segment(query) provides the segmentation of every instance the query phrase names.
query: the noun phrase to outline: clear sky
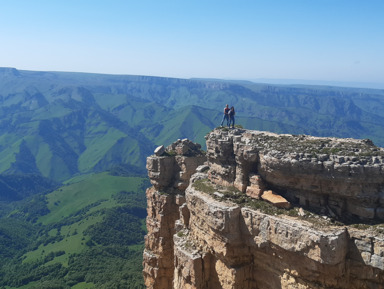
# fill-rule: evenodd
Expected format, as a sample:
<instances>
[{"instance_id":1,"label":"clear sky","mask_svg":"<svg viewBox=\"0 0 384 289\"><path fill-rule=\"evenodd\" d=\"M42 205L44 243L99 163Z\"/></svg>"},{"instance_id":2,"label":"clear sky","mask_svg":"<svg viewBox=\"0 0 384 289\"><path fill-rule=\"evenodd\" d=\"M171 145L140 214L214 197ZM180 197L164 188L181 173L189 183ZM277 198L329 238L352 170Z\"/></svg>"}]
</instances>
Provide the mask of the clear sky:
<instances>
[{"instance_id":1,"label":"clear sky","mask_svg":"<svg viewBox=\"0 0 384 289\"><path fill-rule=\"evenodd\" d=\"M384 0L177 0L0 0L0 66L28 70L92 72L114 74L134 74L185 78L198 77L207 78L244 79L270 78L384 83Z\"/></svg>"}]
</instances>

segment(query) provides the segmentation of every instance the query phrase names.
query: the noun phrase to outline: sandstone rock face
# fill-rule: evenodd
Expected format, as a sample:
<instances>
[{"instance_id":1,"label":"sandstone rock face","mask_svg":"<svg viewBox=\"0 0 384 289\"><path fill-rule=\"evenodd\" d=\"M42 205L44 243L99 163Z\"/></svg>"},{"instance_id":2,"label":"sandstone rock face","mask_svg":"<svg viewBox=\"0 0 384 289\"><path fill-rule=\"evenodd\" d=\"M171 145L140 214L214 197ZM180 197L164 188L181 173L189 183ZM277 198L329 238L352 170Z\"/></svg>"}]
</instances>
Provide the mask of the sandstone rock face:
<instances>
[{"instance_id":1,"label":"sandstone rock face","mask_svg":"<svg viewBox=\"0 0 384 289\"><path fill-rule=\"evenodd\" d=\"M152 156L148 158L147 166L153 187L147 190L148 208L146 247L144 254L144 277L147 288L189 288L210 289L223 288L260 289L290 288L294 289L313 288L384 288L384 226L351 226L340 223L336 225L329 220L333 217L342 221L344 215L355 218L378 221L383 215L383 199L382 150L368 141L320 138L304 136L277 135L268 133L235 129L231 131L215 130L207 136L207 153L204 158L195 148L195 154L182 147L177 151L186 155ZM288 198L296 208L270 210L263 207L263 195ZM332 212L328 217L304 211L302 207L308 210ZM175 142L167 151L176 151L175 147L183 141Z\"/></svg>"},{"instance_id":2,"label":"sandstone rock face","mask_svg":"<svg viewBox=\"0 0 384 289\"><path fill-rule=\"evenodd\" d=\"M269 188L283 196L291 202L299 203L303 206L320 209L327 207L340 216L354 216L364 219L384 219L384 152L382 148L375 147L370 141L349 139L323 138L307 136L279 135L265 132L241 130L231 131L214 130L207 136L207 157L210 168L209 177L211 181L219 185L233 185L244 193L252 183L251 178L255 175L259 175L263 183Z\"/></svg>"},{"instance_id":3,"label":"sandstone rock face","mask_svg":"<svg viewBox=\"0 0 384 289\"><path fill-rule=\"evenodd\" d=\"M196 168L204 163L207 160L201 150L201 146L192 142L187 139L179 140L169 146L164 150L160 150L162 153L158 157L157 154L162 146L158 147L155 151L155 155L151 156L147 158L147 168L150 181L154 188L159 191L172 189L175 190L180 190L184 191L188 185L191 175L195 172Z\"/></svg>"},{"instance_id":4,"label":"sandstone rock face","mask_svg":"<svg viewBox=\"0 0 384 289\"><path fill-rule=\"evenodd\" d=\"M148 288L171 288L173 277L173 243L169 241L173 239L173 234L175 233L174 226L168 224L174 224L179 217L178 208L176 204L174 195L161 194L152 188L147 190L148 209L147 210L148 214L146 223L149 233L145 239L144 264L144 269L145 283Z\"/></svg>"},{"instance_id":5,"label":"sandstone rock face","mask_svg":"<svg viewBox=\"0 0 384 289\"><path fill-rule=\"evenodd\" d=\"M197 168L204 163L206 159L200 150L200 146L187 140L174 142L170 147L168 147L158 156L154 155L147 158L147 168L149 177L153 187L147 189L147 217L146 224L148 232L145 238L145 250L143 256L143 272L146 288L166 289L172 288L173 281L174 253L173 236L175 233L175 221L180 219L180 213L181 207L185 202L184 192L189 183L190 178ZM184 209L184 217L185 223L189 211ZM176 147L178 152L175 152Z\"/></svg>"}]
</instances>

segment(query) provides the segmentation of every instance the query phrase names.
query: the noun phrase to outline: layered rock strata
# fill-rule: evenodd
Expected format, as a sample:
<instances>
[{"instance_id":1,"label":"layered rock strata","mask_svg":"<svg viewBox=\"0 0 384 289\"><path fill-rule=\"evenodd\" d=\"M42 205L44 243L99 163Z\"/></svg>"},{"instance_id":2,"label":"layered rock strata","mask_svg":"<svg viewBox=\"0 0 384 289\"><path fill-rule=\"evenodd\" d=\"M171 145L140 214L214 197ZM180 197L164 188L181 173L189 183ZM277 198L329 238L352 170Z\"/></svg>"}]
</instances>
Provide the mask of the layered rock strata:
<instances>
[{"instance_id":1,"label":"layered rock strata","mask_svg":"<svg viewBox=\"0 0 384 289\"><path fill-rule=\"evenodd\" d=\"M144 254L144 277L147 288L197 288L201 289L230 288L298 288L384 288L384 226L350 225L332 223L332 218L341 220L344 215L365 220L377 221L381 218L383 177L382 168L382 149L376 147L368 140L317 138L306 136L278 135L269 133L236 129L230 131L216 129L207 136L207 153L204 157L198 148L191 150L181 147L192 143L186 140L179 141L167 148L162 156L150 156L147 161L147 167L153 187L147 190L148 208L146 247ZM278 197L277 193L290 200L295 208L270 210L261 197L267 192ZM310 213L312 209L321 215Z\"/></svg>"},{"instance_id":2,"label":"layered rock strata","mask_svg":"<svg viewBox=\"0 0 384 289\"><path fill-rule=\"evenodd\" d=\"M214 130L207 138L207 158L210 165L209 177L212 182L222 185L233 185L243 192L250 186L255 175L259 176L259 183L277 192L292 202L309 208L318 209L326 208L339 216L354 216L364 219L379 219L384 220L384 150L375 146L368 140L325 138L307 136L279 135L265 132L240 130L230 131Z\"/></svg>"},{"instance_id":3,"label":"layered rock strata","mask_svg":"<svg viewBox=\"0 0 384 289\"><path fill-rule=\"evenodd\" d=\"M206 158L201 150L201 146L186 139L179 140L165 149L156 149L156 152L163 151L159 156L154 155L147 158L147 168L152 187L147 190L147 217L146 224L148 232L145 238L144 264L143 274L147 288L165 289L172 288L173 281L174 253L173 235L175 234L175 221L180 219L179 208L185 204L185 190L189 184L190 177L195 171L197 167L205 162Z\"/></svg>"}]
</instances>

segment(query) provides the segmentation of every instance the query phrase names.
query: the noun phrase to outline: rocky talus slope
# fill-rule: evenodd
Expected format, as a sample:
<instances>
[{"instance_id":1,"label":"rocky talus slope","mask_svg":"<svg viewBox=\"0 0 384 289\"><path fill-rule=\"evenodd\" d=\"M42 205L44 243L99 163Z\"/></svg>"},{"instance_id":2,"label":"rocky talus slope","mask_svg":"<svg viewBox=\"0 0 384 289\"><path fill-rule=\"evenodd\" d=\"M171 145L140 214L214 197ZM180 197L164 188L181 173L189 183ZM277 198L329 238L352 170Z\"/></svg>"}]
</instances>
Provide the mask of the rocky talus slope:
<instances>
[{"instance_id":1,"label":"rocky talus slope","mask_svg":"<svg viewBox=\"0 0 384 289\"><path fill-rule=\"evenodd\" d=\"M153 156L148 157L147 166L149 177L153 186L147 190L148 210L147 225L148 233L145 239L144 268L143 272L146 286L153 289L186 288L212 289L219 288L253 289L258 288L384 288L384 157L384 151L367 140L324 138L306 136L280 135L260 131L216 129L207 136L207 153L202 152L199 146L187 140L179 140L165 149L159 148Z\"/></svg>"}]
</instances>

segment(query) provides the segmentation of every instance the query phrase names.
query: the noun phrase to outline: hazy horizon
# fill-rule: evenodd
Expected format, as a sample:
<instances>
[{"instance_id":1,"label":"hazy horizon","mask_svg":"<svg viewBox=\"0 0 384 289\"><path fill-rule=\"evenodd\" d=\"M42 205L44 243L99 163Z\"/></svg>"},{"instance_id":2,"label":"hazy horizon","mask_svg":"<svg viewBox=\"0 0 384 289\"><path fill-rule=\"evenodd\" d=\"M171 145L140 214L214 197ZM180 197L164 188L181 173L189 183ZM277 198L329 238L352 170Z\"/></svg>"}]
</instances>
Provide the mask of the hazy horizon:
<instances>
[{"instance_id":1,"label":"hazy horizon","mask_svg":"<svg viewBox=\"0 0 384 289\"><path fill-rule=\"evenodd\" d=\"M178 77L160 76L153 75L135 74L123 74L103 73L95 72L73 71L46 70L39 70L19 69L16 67L0 67L0 68L5 68L14 69L22 71L43 72L75 73L94 74L117 75L137 76L160 77L168 78L187 79L193 80L194 79L210 80L225 81L247 81L261 84L288 85L292 85L327 86L357 88L380 89L384 89L384 83L362 82L346 82L338 81L316 80L306 79L308 80L298 79L274 79L264 78L250 79L210 78L193 77L189 78Z\"/></svg>"},{"instance_id":2,"label":"hazy horizon","mask_svg":"<svg viewBox=\"0 0 384 289\"><path fill-rule=\"evenodd\" d=\"M84 1L15 0L2 2L0 14L0 33L2 40L0 51L0 66L33 71L56 71L153 76L183 78L205 78L255 80L273 80L333 83L355 83L372 85L376 88L384 88L384 38L380 36L384 27L384 20L381 15L384 7L384 1L333 0L311 1L299 0L285 1L281 0L263 1L189 1L129 1L117 0L110 2L100 0Z\"/></svg>"}]
</instances>

